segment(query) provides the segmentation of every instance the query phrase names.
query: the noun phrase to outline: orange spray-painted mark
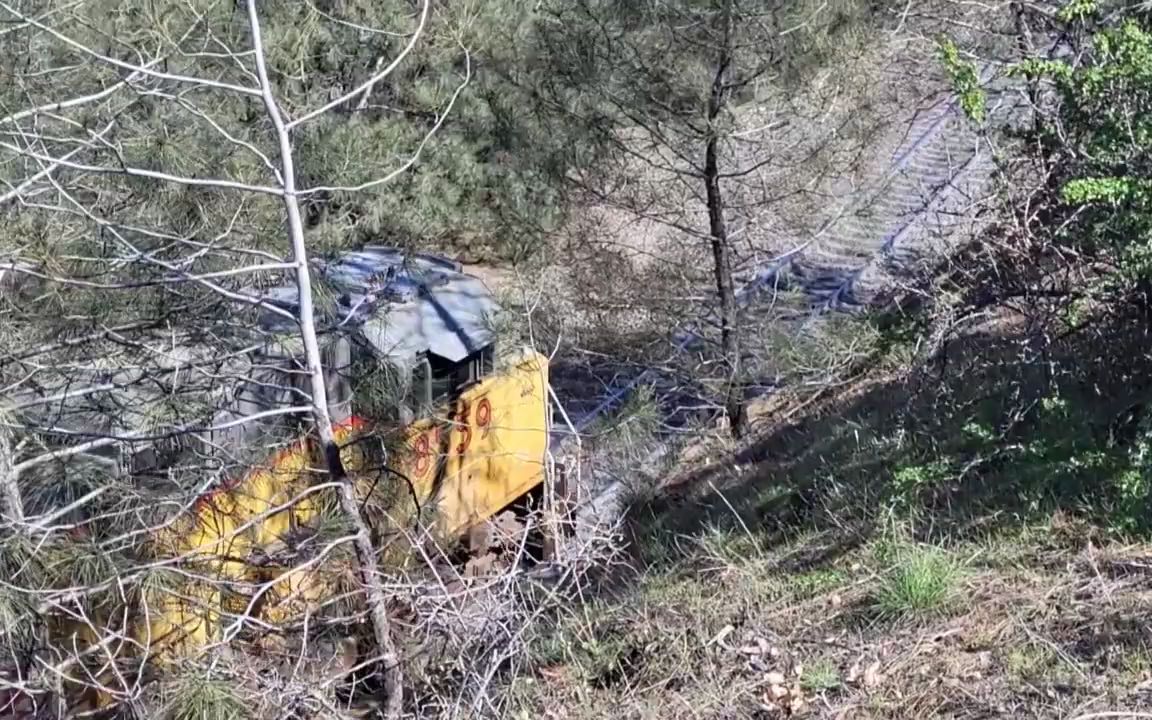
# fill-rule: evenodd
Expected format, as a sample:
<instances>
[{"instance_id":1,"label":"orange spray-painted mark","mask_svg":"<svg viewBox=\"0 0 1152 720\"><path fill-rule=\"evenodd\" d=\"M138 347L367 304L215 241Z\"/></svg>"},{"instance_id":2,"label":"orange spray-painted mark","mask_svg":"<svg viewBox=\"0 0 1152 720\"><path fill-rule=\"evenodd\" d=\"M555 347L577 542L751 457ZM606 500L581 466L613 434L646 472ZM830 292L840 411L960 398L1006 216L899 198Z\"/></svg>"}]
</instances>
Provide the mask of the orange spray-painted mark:
<instances>
[{"instance_id":1,"label":"orange spray-painted mark","mask_svg":"<svg viewBox=\"0 0 1152 720\"><path fill-rule=\"evenodd\" d=\"M491 404L488 398L484 397L478 401L476 412L476 425L482 429L482 437L486 438L488 435L492 412Z\"/></svg>"}]
</instances>

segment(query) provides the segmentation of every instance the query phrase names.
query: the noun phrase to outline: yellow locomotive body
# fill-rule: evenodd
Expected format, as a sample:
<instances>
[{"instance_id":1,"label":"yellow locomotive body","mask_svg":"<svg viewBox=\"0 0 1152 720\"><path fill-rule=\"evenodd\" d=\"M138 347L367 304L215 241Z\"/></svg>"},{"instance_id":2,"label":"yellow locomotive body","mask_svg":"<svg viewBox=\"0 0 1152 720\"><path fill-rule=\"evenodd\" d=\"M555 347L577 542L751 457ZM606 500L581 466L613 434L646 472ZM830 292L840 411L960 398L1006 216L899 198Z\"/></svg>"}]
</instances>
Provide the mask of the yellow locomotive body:
<instances>
[{"instance_id":1,"label":"yellow locomotive body","mask_svg":"<svg viewBox=\"0 0 1152 720\"><path fill-rule=\"evenodd\" d=\"M185 561L204 576L205 582L190 582L173 591L155 591L148 600L148 620L137 624L135 638L163 659L196 652L220 640L237 615L275 624L291 621L297 610L306 612L334 594L331 568L324 568L322 558L288 567L254 567L244 560L255 552L266 553L296 529L317 523L321 493L326 492L318 442L307 437L275 455L265 467L255 468L234 484L201 497L188 513L156 536L154 542L163 557ZM535 352L524 353L514 365L469 387L437 413L448 421L424 417L402 428L379 428L371 419L353 416L333 429L346 467L361 497L367 497L380 482L405 482L418 508L432 508L431 532L450 543L543 483L548 440L547 359ZM369 468L370 448L380 432L403 438L386 468ZM218 580L258 587L261 595L241 603L227 603ZM412 517L391 517L394 524L411 525Z\"/></svg>"},{"instance_id":2,"label":"yellow locomotive body","mask_svg":"<svg viewBox=\"0 0 1152 720\"><path fill-rule=\"evenodd\" d=\"M374 533L394 541L387 552L409 553L428 536L451 544L545 483L550 433L548 358L515 342L502 348L490 321L496 304L478 279L464 274L456 263L376 247L347 255L326 270L339 292L324 344L334 433L351 483L372 512L368 514ZM143 545L142 566L166 574L163 582L145 584L131 607L106 621L116 631L100 632L92 622L64 628L82 646L101 649L115 635L115 646L106 652L141 656L145 662L172 663L229 642L242 633L273 634L266 631L301 623L341 593L348 573L347 553L339 560L336 541L306 555L282 557L293 536L315 528L334 505L334 486L324 469L315 433L298 433L296 441L263 453L264 457L250 462L201 496L185 500L183 511L168 514ZM286 429L280 424L273 430L251 430L260 424L241 422L269 408L300 404L290 396L308 387L287 387L300 382L298 347L293 345L291 325L263 327L262 336L271 339L255 367L272 374L252 378L230 394L234 399L212 425L231 429L209 436L204 446L260 458L260 448L281 445ZM364 403L359 376L349 368L366 365L388 369L400 389L394 403ZM291 287L264 300L292 306ZM256 397L271 387L281 393L275 397ZM98 705L114 699L99 692Z\"/></svg>"}]
</instances>

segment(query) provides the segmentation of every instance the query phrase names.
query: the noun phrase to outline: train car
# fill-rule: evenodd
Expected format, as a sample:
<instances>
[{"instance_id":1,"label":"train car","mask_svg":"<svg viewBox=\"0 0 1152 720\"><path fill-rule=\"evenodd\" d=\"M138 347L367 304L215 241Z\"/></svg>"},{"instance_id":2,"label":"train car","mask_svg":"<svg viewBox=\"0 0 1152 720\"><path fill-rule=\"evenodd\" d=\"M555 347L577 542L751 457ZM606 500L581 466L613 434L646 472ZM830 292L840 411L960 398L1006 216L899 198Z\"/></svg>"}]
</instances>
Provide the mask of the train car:
<instances>
[{"instance_id":1,"label":"train car","mask_svg":"<svg viewBox=\"0 0 1152 720\"><path fill-rule=\"evenodd\" d=\"M501 331L501 312L489 288L455 263L438 257L410 254L386 247L367 247L322 266L316 285L326 290L321 344L336 439L387 569L412 563L431 540L443 550L466 545L486 523L544 489L548 474L551 411L547 358ZM246 362L246 376L227 392L229 400L199 439L198 457L227 455L235 470L152 528L139 555L150 570L167 570L165 582L144 583L121 615L130 619L117 630L116 654L129 653L161 666L177 664L237 638L275 641L271 628L299 628L302 618L318 616L349 588L352 566L349 549L322 540L322 525L341 520L308 415L269 414L269 410L297 405L308 391L296 327L281 313L267 313L260 321L258 358ZM294 286L260 290L262 302L290 311L296 307ZM92 623L65 626L72 643L100 647ZM132 472L152 463L163 473L163 453L136 450ZM105 694L93 702L106 706L114 700Z\"/></svg>"}]
</instances>

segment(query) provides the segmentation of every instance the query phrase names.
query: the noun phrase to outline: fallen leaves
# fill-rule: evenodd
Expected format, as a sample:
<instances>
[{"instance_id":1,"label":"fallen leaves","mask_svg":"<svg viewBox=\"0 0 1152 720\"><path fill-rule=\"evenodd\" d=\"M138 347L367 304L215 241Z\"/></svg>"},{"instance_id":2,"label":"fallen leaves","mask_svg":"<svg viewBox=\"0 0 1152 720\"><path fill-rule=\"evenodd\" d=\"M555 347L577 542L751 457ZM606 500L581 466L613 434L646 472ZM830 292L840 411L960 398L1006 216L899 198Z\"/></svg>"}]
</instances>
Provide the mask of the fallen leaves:
<instances>
[{"instance_id":1,"label":"fallen leaves","mask_svg":"<svg viewBox=\"0 0 1152 720\"><path fill-rule=\"evenodd\" d=\"M851 687L869 694L891 682L886 673L896 671L896 665L886 667L882 656L870 654L860 655L844 673L845 666L828 659L824 653L813 659L819 665L810 683L804 680L805 667L792 652L760 635L738 633L732 625L725 625L721 630L704 643L706 647L717 646L743 664L745 673L750 676L754 683L757 704L768 717L788 718L802 716L811 706L813 697L825 697L828 688L840 686ZM835 638L826 638L815 643L822 646L841 647L841 643ZM834 686L821 678L830 674L838 679Z\"/></svg>"},{"instance_id":2,"label":"fallen leaves","mask_svg":"<svg viewBox=\"0 0 1152 720\"><path fill-rule=\"evenodd\" d=\"M808 704L799 681L798 675L790 682L784 673L777 671L773 671L765 674L764 679L768 686L761 698L761 706L766 711L787 716L797 716L807 709Z\"/></svg>"},{"instance_id":3,"label":"fallen leaves","mask_svg":"<svg viewBox=\"0 0 1152 720\"><path fill-rule=\"evenodd\" d=\"M763 688L759 700L761 709L773 715L789 717L801 714L808 706L800 681L802 666L791 659L778 647L762 637L755 637L739 647L728 646L722 640L732 632L727 626L713 641L730 651L746 658L748 669L759 675Z\"/></svg>"},{"instance_id":4,"label":"fallen leaves","mask_svg":"<svg viewBox=\"0 0 1152 720\"><path fill-rule=\"evenodd\" d=\"M880 672L881 664L879 660L876 660L871 663L862 669L861 662L858 661L852 665L846 677L846 682L851 685L856 685L868 689L872 689L877 687L884 681L884 675Z\"/></svg>"}]
</instances>

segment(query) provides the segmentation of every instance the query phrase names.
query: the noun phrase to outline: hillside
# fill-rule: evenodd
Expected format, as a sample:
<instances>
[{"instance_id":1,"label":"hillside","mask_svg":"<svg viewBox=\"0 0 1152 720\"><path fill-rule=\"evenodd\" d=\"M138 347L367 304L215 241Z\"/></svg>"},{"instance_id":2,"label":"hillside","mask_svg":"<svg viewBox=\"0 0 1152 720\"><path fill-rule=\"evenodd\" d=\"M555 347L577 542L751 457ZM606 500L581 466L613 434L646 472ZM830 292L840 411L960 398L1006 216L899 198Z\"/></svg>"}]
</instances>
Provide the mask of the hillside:
<instances>
[{"instance_id":1,"label":"hillside","mask_svg":"<svg viewBox=\"0 0 1152 720\"><path fill-rule=\"evenodd\" d=\"M877 364L827 393L780 402L776 421L750 446L718 452L697 469L679 470L630 508L626 531L634 554L589 603L559 611L559 620L541 630L521 673L511 681L507 712L514 717L741 718L1138 718L1152 696L1152 640L1145 620L1152 602L1152 546L1124 528L1147 522L1146 505L1117 504L1128 456L1114 436L1129 403L1142 406L1146 393L1115 392L1123 343L1145 344L1124 325L1068 339L1053 361L1054 386L1019 352L1026 341L1015 324L999 319L952 341L947 365L909 365L898 343L872 358Z\"/></svg>"},{"instance_id":2,"label":"hillside","mask_svg":"<svg viewBox=\"0 0 1152 720\"><path fill-rule=\"evenodd\" d=\"M1016 2L801 0L283 1L0 0L0 47L11 59L0 80L0 719L345 720L352 718L1061 718L1151 718L1152 696L1152 352L1152 8L1119 0Z\"/></svg>"}]
</instances>

